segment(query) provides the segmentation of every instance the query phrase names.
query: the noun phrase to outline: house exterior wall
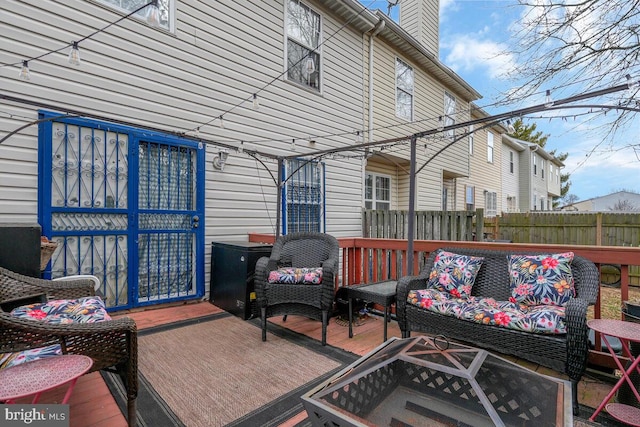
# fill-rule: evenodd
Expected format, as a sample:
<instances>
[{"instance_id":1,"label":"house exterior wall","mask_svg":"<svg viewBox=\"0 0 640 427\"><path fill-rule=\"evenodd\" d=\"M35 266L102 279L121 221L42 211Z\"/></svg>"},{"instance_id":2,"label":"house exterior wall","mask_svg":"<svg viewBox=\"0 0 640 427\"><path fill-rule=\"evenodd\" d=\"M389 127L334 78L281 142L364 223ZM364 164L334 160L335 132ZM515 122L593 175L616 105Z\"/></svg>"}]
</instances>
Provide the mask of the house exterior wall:
<instances>
[{"instance_id":1,"label":"house exterior wall","mask_svg":"<svg viewBox=\"0 0 640 427\"><path fill-rule=\"evenodd\" d=\"M577 202L564 208L563 210L579 211L584 212L599 212L616 211L616 207L622 204L626 205L627 211L640 211L640 194L626 191L619 191L606 195Z\"/></svg>"},{"instance_id":2,"label":"house exterior wall","mask_svg":"<svg viewBox=\"0 0 640 427\"><path fill-rule=\"evenodd\" d=\"M520 173L520 161L519 150L509 143L506 138L501 138L502 166L502 212L520 212L519 204L520 192L520 182L518 178ZM513 159L513 172L511 165Z\"/></svg>"},{"instance_id":3,"label":"house exterior wall","mask_svg":"<svg viewBox=\"0 0 640 427\"><path fill-rule=\"evenodd\" d=\"M0 72L0 93L163 130L193 135L198 126L200 138L213 143L206 145L205 204L205 259L209 262L210 241L245 241L248 231L274 233L277 191L269 173L276 174L277 164L269 159L262 160L269 170L246 154L231 152L223 171L212 169L211 163L219 148L213 141L224 141L232 145L245 141L244 148L282 155L353 145L353 136L344 134L363 127L363 104L365 85L363 78L363 33L348 26L338 31L345 22L320 2L310 1L305 3L322 16L322 35L326 41L322 48L322 93L317 93L279 77L286 68L284 22L286 4L282 1L203 2L186 0L176 2L175 30L171 32L152 27L138 18L128 18L80 45L82 63L78 68L67 63L68 48L30 63L31 81L18 80L19 67L1 67ZM3 36L0 52L4 62L17 62L63 46L116 20L123 15L96 1L80 1L22 0L2 3L1 24ZM0 145L0 222L34 222L37 218L37 126L29 126ZM361 234L362 168L360 159L325 159L327 232L337 236L357 236ZM37 110L22 104L0 101L0 110L11 113L0 115L0 131L3 135L37 118ZM268 88L259 92L261 107L253 111L250 101L239 103L271 82ZM329 138L316 138L315 148L302 141L309 135L329 135L343 134ZM224 113L225 128L221 130L215 118ZM292 153L291 136L301 138Z\"/></svg>"},{"instance_id":4,"label":"house exterior wall","mask_svg":"<svg viewBox=\"0 0 640 427\"><path fill-rule=\"evenodd\" d=\"M423 45L437 57L439 52L439 0L421 1L423 0L405 0L399 3L399 18L400 24L406 31Z\"/></svg>"},{"instance_id":5,"label":"house exterior wall","mask_svg":"<svg viewBox=\"0 0 640 427\"><path fill-rule=\"evenodd\" d=\"M372 127L374 131L373 140L377 141L411 135L417 132L439 127L438 117L443 116L445 91L455 96L457 111L462 111L456 118L456 122L468 120L468 100L453 88L449 87L395 47L381 38L376 38L374 42L374 109ZM417 175L416 188L416 209L425 210L442 210L442 188L444 176L465 176L468 172L466 142L458 141L439 155L433 156L450 141L440 137L419 139L417 143L417 168L430 161ZM414 72L413 122L396 117L396 83L395 79L396 57L411 66ZM398 178L399 182L398 209L408 209L409 163L409 140L401 144L397 144L382 151L382 154L390 154L398 158Z\"/></svg>"}]
</instances>

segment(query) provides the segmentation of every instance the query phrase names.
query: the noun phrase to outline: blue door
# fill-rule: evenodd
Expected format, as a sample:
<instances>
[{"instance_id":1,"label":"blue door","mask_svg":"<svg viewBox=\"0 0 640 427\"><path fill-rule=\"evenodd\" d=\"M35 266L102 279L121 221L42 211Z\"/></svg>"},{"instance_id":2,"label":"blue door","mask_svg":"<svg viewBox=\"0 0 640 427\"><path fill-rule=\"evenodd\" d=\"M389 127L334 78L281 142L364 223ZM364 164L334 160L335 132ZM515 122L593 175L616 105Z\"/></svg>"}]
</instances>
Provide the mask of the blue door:
<instances>
[{"instance_id":1,"label":"blue door","mask_svg":"<svg viewBox=\"0 0 640 427\"><path fill-rule=\"evenodd\" d=\"M39 215L44 234L59 244L45 273L53 278L78 274L91 274L98 277L109 308L121 309L184 299L201 297L204 293L204 148L199 143L160 133L86 119L64 119L40 123L39 131ZM55 117L51 113L43 112L41 118Z\"/></svg>"}]
</instances>

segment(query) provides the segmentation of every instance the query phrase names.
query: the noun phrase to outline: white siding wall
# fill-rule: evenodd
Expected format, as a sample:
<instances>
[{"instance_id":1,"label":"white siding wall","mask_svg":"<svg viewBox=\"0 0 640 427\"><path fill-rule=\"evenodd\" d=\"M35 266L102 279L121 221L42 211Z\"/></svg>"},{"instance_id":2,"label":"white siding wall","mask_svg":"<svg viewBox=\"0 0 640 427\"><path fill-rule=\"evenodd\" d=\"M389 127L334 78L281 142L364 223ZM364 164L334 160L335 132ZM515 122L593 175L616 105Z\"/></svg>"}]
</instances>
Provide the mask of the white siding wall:
<instances>
[{"instance_id":1,"label":"white siding wall","mask_svg":"<svg viewBox=\"0 0 640 427\"><path fill-rule=\"evenodd\" d=\"M519 162L519 154L517 150L507 144L501 143L500 147L502 154L502 211L506 213L511 205L517 213L519 210L519 179L518 181L520 167ZM513 156L513 172L511 172L510 164L511 162L511 156ZM516 200L511 202L506 198L515 196Z\"/></svg>"},{"instance_id":2,"label":"white siding wall","mask_svg":"<svg viewBox=\"0 0 640 427\"><path fill-rule=\"evenodd\" d=\"M30 63L31 82L17 79L19 67L0 67L0 93L34 101L39 101L175 132L189 131L199 126L201 138L236 144L245 141L245 147L281 155L291 155L291 139L317 135L314 149L320 150L353 144L353 136L320 137L326 135L350 132L363 127L363 35L346 27L322 46L323 91L320 95L279 78L285 67L284 48L284 0L229 2L182 0L177 3L175 33L153 28L138 19L127 19L80 44L82 63L78 68L67 63L67 49ZM207 146L206 167L206 261L210 259L210 242L220 240L246 240L247 231L274 233L276 205L276 188L268 172L257 162L245 154L231 152L223 172L212 169L211 162L219 146ZM104 6L91 1L16 0L2 2L0 13L0 57L4 63L12 63L56 49L95 31L122 16ZM37 126L30 126L0 145L0 222L37 220ZM357 236L361 234L360 219L362 178L361 161L356 159L326 160L327 232L339 236ZM0 128L3 135L24 123L37 118L36 109L0 101ZM323 16L323 38L327 39L344 23L310 1L309 5ZM276 78L260 95L261 108L252 110L250 101L237 105ZM209 125L201 125L226 112L224 129L219 129L217 119ZM299 140L295 152L306 153L312 149ZM275 175L275 161L263 159Z\"/></svg>"}]
</instances>

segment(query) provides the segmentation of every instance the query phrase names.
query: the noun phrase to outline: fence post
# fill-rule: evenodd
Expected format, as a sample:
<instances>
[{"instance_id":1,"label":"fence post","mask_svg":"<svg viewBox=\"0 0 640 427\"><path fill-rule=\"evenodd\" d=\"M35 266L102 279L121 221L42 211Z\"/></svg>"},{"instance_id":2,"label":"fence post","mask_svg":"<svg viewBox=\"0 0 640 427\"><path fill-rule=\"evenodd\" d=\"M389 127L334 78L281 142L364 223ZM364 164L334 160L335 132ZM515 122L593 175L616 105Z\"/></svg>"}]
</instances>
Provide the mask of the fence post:
<instances>
[{"instance_id":1,"label":"fence post","mask_svg":"<svg viewBox=\"0 0 640 427\"><path fill-rule=\"evenodd\" d=\"M476 211L476 240L479 241L484 241L484 209L482 208L477 208Z\"/></svg>"}]
</instances>

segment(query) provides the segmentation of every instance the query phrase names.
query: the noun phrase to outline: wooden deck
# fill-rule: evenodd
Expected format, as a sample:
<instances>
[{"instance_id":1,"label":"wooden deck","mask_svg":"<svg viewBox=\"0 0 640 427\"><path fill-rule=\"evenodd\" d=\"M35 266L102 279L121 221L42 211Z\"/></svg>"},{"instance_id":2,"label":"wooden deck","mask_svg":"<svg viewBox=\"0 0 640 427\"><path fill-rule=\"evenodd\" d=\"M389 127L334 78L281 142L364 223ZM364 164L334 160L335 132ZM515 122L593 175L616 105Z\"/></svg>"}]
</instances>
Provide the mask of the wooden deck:
<instances>
[{"instance_id":1,"label":"wooden deck","mask_svg":"<svg viewBox=\"0 0 640 427\"><path fill-rule=\"evenodd\" d=\"M70 400L70 427L126 427L126 421L99 373L94 372L80 378ZM354 327L354 337L349 340L347 327L338 324L332 319L327 331L327 344L358 354L364 355L382 343L383 335L383 321L381 317L372 316L361 325ZM207 302L183 304L127 313L119 313L116 317L125 315L134 319L140 330L150 327L221 312L219 308ZM610 389L610 385L585 376L579 387L580 403L595 408ZM321 333L320 322L310 320L296 316L289 316L285 323L280 316L269 320L276 323L319 340ZM42 394L41 403L57 403L61 401L66 388L61 388ZM527 367L548 375L561 376L557 373L527 362L516 361ZM388 336L401 337L397 323L393 320L388 326ZM300 420L290 420L285 427L294 425Z\"/></svg>"}]
</instances>

